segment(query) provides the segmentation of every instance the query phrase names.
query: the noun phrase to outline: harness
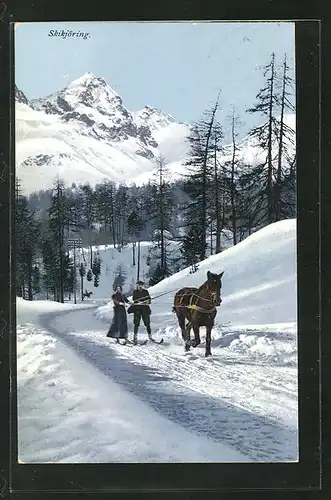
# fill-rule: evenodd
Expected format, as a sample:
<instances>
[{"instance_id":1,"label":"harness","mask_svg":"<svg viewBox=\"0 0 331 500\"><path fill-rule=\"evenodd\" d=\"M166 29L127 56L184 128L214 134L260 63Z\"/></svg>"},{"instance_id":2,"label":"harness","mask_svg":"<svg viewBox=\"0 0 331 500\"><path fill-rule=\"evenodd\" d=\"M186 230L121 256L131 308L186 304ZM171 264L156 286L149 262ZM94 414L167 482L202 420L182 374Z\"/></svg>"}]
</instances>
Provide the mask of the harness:
<instances>
[{"instance_id":1,"label":"harness","mask_svg":"<svg viewBox=\"0 0 331 500\"><path fill-rule=\"evenodd\" d=\"M179 305L174 307L180 307L187 308L191 310L196 311L207 314L216 311L216 307L214 305L213 307L208 309L204 308L192 303L193 302L193 298L196 297L199 299L214 303L214 299L203 298L198 295L195 293L191 294L185 294L181 296L180 304ZM190 295L189 303L187 306L182 304L185 295ZM208 290L209 292L209 287Z\"/></svg>"}]
</instances>

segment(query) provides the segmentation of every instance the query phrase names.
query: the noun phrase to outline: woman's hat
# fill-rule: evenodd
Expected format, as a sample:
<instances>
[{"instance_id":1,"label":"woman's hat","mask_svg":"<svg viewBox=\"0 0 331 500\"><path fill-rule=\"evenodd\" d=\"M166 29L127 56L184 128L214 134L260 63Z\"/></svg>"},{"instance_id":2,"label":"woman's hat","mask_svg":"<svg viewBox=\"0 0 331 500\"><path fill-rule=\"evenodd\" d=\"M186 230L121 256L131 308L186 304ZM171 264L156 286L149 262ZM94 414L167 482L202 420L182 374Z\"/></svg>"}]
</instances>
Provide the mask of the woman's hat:
<instances>
[{"instance_id":1,"label":"woman's hat","mask_svg":"<svg viewBox=\"0 0 331 500\"><path fill-rule=\"evenodd\" d=\"M138 285L144 285L144 282L140 280L139 280L135 283Z\"/></svg>"}]
</instances>

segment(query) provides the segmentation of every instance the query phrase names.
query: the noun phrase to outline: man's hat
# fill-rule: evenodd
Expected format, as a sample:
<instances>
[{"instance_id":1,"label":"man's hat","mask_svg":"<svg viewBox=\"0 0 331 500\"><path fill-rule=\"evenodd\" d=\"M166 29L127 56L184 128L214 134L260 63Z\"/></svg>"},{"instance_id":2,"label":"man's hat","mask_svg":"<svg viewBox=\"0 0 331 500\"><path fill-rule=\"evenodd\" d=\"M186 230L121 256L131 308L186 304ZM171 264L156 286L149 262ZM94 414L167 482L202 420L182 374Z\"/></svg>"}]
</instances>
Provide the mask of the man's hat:
<instances>
[{"instance_id":1,"label":"man's hat","mask_svg":"<svg viewBox=\"0 0 331 500\"><path fill-rule=\"evenodd\" d=\"M138 285L144 285L144 282L140 280L139 280L135 283Z\"/></svg>"}]
</instances>

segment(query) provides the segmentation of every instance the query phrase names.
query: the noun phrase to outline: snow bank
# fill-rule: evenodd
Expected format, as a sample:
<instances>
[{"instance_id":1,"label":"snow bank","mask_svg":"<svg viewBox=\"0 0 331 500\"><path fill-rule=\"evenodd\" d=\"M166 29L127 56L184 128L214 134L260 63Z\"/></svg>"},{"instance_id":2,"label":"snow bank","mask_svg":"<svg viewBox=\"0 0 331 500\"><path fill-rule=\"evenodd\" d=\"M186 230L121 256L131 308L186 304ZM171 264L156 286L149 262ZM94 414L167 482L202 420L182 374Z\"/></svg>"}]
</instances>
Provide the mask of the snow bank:
<instances>
[{"instance_id":1,"label":"snow bank","mask_svg":"<svg viewBox=\"0 0 331 500\"><path fill-rule=\"evenodd\" d=\"M93 303L82 304L60 303L53 301L47 300L29 301L18 297L16 300L16 305L18 322L23 323L27 321L36 321L41 315L49 313L54 313L64 311L69 311L75 309L83 309L93 307L95 307L95 302Z\"/></svg>"},{"instance_id":2,"label":"snow bank","mask_svg":"<svg viewBox=\"0 0 331 500\"><path fill-rule=\"evenodd\" d=\"M213 343L213 348L217 347L222 349L225 355L241 361L267 363L271 365L290 366L296 367L297 363L297 327L296 323L292 323L278 324L277 323L270 325L252 325L244 327L236 326L234 327L230 326L221 328L222 336L215 339Z\"/></svg>"}]
</instances>

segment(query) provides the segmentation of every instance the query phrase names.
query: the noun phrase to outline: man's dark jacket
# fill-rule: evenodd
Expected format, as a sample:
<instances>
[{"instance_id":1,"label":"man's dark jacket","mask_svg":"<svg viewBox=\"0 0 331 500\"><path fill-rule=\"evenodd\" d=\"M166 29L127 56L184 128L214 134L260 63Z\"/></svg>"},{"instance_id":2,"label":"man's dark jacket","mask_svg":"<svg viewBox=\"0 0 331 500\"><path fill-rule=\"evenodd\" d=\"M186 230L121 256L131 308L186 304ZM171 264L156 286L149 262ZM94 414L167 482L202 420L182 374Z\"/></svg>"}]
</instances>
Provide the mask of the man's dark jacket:
<instances>
[{"instance_id":1,"label":"man's dark jacket","mask_svg":"<svg viewBox=\"0 0 331 500\"><path fill-rule=\"evenodd\" d=\"M129 314L137 312L141 312L144 314L149 313L147 314L151 314L151 310L149 306L151 302L151 298L149 293L146 289L143 289L139 290L134 290L133 293L132 297L134 304L129 307L128 312Z\"/></svg>"}]
</instances>

